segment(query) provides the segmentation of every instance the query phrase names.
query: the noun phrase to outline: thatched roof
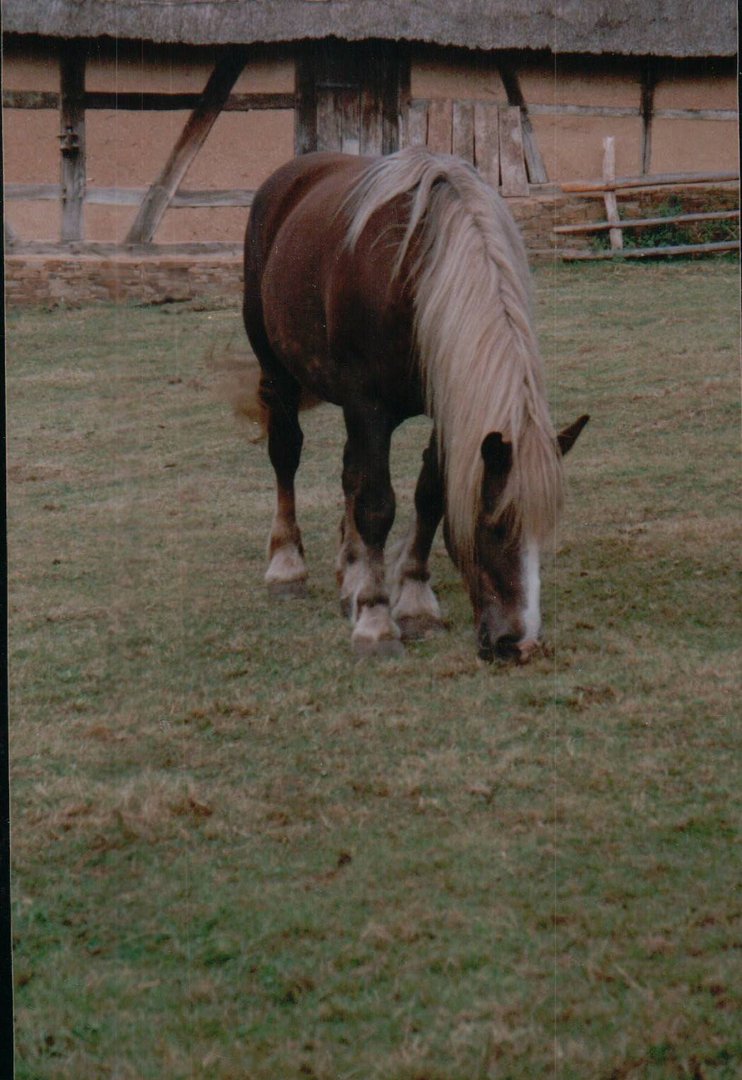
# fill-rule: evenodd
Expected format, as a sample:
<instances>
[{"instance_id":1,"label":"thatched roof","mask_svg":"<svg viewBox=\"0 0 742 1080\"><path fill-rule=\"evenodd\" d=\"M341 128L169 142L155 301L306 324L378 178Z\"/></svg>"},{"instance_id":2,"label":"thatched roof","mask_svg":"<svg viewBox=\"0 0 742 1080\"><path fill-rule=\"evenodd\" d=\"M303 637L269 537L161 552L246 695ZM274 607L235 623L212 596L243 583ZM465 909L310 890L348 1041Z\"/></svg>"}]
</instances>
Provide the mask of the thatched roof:
<instances>
[{"instance_id":1,"label":"thatched roof","mask_svg":"<svg viewBox=\"0 0 742 1080\"><path fill-rule=\"evenodd\" d=\"M557 53L607 53L685 57L735 55L737 44L736 7L734 0L197 0L195 0L2 0L4 32L28 33L67 38L108 36L165 43L204 44L285 42L334 36L347 40L383 38L461 46L473 49L547 49Z\"/></svg>"}]
</instances>

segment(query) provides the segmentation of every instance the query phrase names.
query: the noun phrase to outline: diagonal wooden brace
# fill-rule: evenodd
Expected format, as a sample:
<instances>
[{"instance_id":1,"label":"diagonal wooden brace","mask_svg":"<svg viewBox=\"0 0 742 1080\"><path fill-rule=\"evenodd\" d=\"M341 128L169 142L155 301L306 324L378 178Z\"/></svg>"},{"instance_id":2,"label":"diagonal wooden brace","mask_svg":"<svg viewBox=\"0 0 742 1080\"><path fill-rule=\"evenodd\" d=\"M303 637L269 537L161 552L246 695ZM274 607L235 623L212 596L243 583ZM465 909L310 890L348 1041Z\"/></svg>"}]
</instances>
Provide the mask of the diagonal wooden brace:
<instances>
[{"instance_id":1,"label":"diagonal wooden brace","mask_svg":"<svg viewBox=\"0 0 742 1080\"><path fill-rule=\"evenodd\" d=\"M220 114L236 81L244 67L246 60L245 49L235 47L228 50L220 57L202 93L200 101L189 117L161 173L147 192L126 238L126 243L134 244L151 242L160 222L194 159L203 145L213 125Z\"/></svg>"}]
</instances>

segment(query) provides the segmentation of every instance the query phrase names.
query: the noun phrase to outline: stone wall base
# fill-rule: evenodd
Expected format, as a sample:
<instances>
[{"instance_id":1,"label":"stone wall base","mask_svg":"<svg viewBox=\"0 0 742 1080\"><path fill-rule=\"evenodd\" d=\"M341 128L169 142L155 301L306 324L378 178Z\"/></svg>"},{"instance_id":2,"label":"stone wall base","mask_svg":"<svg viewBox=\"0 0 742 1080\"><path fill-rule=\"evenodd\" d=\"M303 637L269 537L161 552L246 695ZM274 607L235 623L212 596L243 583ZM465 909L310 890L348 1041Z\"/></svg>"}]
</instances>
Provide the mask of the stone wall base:
<instances>
[{"instance_id":1,"label":"stone wall base","mask_svg":"<svg viewBox=\"0 0 742 1080\"><path fill-rule=\"evenodd\" d=\"M160 303L197 300L239 300L242 288L242 258L236 249L230 253L190 254L111 252L103 253L28 252L8 250L5 260L5 290L7 306L77 307L97 302L122 303ZM532 262L558 258L560 248L589 248L591 236L583 234L554 238L553 226L604 220L604 205L601 195L585 197L552 193L509 200L509 205L522 231ZM670 198L686 212L732 208L740 204L737 185L711 188L697 186L677 187L659 192L655 190L634 191L619 200L622 217L652 217Z\"/></svg>"}]
</instances>

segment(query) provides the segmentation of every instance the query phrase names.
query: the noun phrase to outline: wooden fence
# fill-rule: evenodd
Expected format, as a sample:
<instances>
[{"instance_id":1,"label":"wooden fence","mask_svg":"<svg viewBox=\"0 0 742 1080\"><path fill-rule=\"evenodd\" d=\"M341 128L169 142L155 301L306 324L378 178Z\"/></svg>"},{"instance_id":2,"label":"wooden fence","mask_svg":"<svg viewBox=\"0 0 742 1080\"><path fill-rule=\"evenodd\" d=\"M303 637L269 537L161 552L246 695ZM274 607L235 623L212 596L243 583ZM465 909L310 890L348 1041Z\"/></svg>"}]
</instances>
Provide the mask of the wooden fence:
<instances>
[{"instance_id":1,"label":"wooden fence","mask_svg":"<svg viewBox=\"0 0 742 1080\"><path fill-rule=\"evenodd\" d=\"M604 139L603 175L601 180L564 182L561 187L564 192L579 195L603 194L606 212L606 220L576 224L556 226L553 231L558 236L609 232L609 250L597 251L566 249L560 253L563 260L604 260L614 258L640 258L726 252L740 249L740 239L698 243L680 243L641 247L624 247L624 230L740 219L740 209L675 214L659 217L624 219L619 216L617 194L639 188L661 188L677 184L683 185L734 182L739 180L738 172L679 174L659 174L651 176L617 178L615 174L615 148L613 136Z\"/></svg>"}]
</instances>

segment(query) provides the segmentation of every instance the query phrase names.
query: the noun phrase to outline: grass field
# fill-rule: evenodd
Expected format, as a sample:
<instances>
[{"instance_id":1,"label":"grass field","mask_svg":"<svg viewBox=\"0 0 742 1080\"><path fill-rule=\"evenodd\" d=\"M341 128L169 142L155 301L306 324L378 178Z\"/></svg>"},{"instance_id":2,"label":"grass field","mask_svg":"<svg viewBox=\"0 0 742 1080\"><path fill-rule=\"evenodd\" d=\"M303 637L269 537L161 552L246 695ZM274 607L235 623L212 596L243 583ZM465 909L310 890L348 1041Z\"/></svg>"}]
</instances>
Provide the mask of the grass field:
<instances>
[{"instance_id":1,"label":"grass field","mask_svg":"<svg viewBox=\"0 0 742 1080\"><path fill-rule=\"evenodd\" d=\"M558 546L544 565L545 653L523 669L486 665L477 659L468 599L441 545L432 561L449 632L390 661L356 662L338 607L333 574L342 435L332 408L307 414L300 509L312 575L309 600L271 605L261 585L274 486L265 450L237 438L208 357L241 344L237 310L196 304L10 313L8 328L13 906L19 1080L55 1078L294 1080L502 1080L506 1078L730 1078L742 1075L742 905L739 842L740 800L738 540L739 336L736 264L720 262L543 269L536 273L539 324L555 420L560 425L589 410L593 419L568 461L569 497ZM399 520L406 521L427 424L418 420L400 430L394 449Z\"/></svg>"}]
</instances>

